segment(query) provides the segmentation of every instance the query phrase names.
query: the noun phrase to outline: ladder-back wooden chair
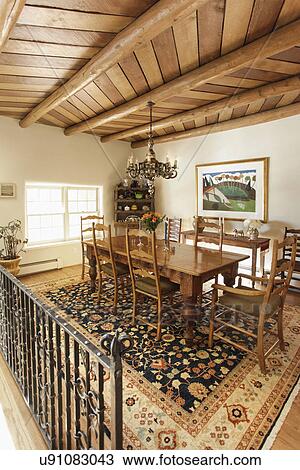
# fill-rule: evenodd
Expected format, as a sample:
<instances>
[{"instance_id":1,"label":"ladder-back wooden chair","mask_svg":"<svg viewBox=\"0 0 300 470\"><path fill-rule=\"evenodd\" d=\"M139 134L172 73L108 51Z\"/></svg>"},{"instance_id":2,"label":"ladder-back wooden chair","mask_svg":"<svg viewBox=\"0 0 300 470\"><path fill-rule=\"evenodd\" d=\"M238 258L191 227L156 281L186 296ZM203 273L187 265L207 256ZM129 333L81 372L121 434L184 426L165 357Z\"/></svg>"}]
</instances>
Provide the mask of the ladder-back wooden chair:
<instances>
[{"instance_id":1,"label":"ladder-back wooden chair","mask_svg":"<svg viewBox=\"0 0 300 470\"><path fill-rule=\"evenodd\" d=\"M223 223L211 222L205 220L201 217L195 217L195 229L194 246L198 247L200 242L216 245L216 246L221 255L222 254L223 246L223 235L224 237ZM207 282L213 279L217 284L218 280L218 275L209 278ZM212 289L209 289L203 294L206 295L212 292ZM207 228L210 231L206 231Z\"/></svg>"},{"instance_id":2,"label":"ladder-back wooden chair","mask_svg":"<svg viewBox=\"0 0 300 470\"><path fill-rule=\"evenodd\" d=\"M290 288L300 292L300 229L289 228L285 227L285 231L284 238L288 236L294 236L297 238L296 255L294 270L292 274L291 280L293 280L299 283L299 286L292 284L291 283ZM279 265L287 260L291 257L291 247L283 247L283 257L279 260L278 265ZM282 279L284 279L286 274L283 270L281 274Z\"/></svg>"},{"instance_id":3,"label":"ladder-back wooden chair","mask_svg":"<svg viewBox=\"0 0 300 470\"><path fill-rule=\"evenodd\" d=\"M209 348L213 348L213 338L214 336L248 353L257 354L260 367L262 373L266 373L265 359L275 348L279 344L281 350L284 350L283 325L283 309L295 262L296 250L296 238L292 237L288 237L282 242L274 241L270 275L261 277L239 274L238 287L229 287L217 284L213 286L213 292L210 321L209 338ZM236 342L234 340L220 334L224 328L228 328L232 330L253 338L256 340L256 351L248 348L244 345ZM264 338L267 331L266 326L266 322L273 318L277 322L277 339L265 352ZM241 316L246 316L254 318L256 327L254 332L239 326L238 321ZM290 259L284 261L284 265L278 266L279 254L281 250L289 247L291 251ZM261 283L259 289L246 287L242 285L242 278ZM230 311L233 313L234 321L229 323L226 319L226 316ZM287 274L283 280L277 278L283 268ZM218 290L223 291L223 295L218 298ZM218 310L217 305L224 307ZM215 331L215 325L219 326Z\"/></svg>"},{"instance_id":4,"label":"ladder-back wooden chair","mask_svg":"<svg viewBox=\"0 0 300 470\"><path fill-rule=\"evenodd\" d=\"M84 278L85 272L85 268L86 266L89 270L89 263L87 257L87 251L85 235L91 235L92 238L92 224L93 222L97 223L101 223L104 224L104 216L92 215L88 216L81 216L80 219L81 240L82 260L82 272L81 276L83 280Z\"/></svg>"},{"instance_id":5,"label":"ladder-back wooden chair","mask_svg":"<svg viewBox=\"0 0 300 470\"><path fill-rule=\"evenodd\" d=\"M92 226L92 232L94 251L97 264L99 280L98 283L98 302L103 295L102 285L103 281L103 274L114 280L114 299L113 304L116 309L118 301L118 280L120 280L123 295L125 294L124 287L124 276L128 276L129 272L128 266L121 263L116 262L113 250L111 231L111 225L106 226L103 224L95 224L93 221Z\"/></svg>"},{"instance_id":6,"label":"ladder-back wooden chair","mask_svg":"<svg viewBox=\"0 0 300 470\"><path fill-rule=\"evenodd\" d=\"M219 251L222 252L223 246L223 238L224 234L223 229L223 223L211 222L205 220L201 217L195 217L195 229L194 246L197 247L199 243L206 243L213 244L217 246ZM207 232L206 229L210 229Z\"/></svg>"},{"instance_id":7,"label":"ladder-back wooden chair","mask_svg":"<svg viewBox=\"0 0 300 470\"><path fill-rule=\"evenodd\" d=\"M153 323L148 322L145 318L137 317L137 296L140 295L149 297L157 301L157 333L156 337L158 341L161 336L161 323L162 301L163 296L169 295L172 296L174 292L178 290L180 286L159 275L157 260L157 253L155 231L151 235L146 235L144 231L136 229L132 229L126 228L126 246L128 261L133 293L133 314L132 321L135 326L137 318L142 322L147 324L153 328Z\"/></svg>"},{"instance_id":8,"label":"ladder-back wooden chair","mask_svg":"<svg viewBox=\"0 0 300 470\"><path fill-rule=\"evenodd\" d=\"M175 242L180 243L181 237L182 218L168 218L166 222L166 241L169 242Z\"/></svg>"}]
</instances>

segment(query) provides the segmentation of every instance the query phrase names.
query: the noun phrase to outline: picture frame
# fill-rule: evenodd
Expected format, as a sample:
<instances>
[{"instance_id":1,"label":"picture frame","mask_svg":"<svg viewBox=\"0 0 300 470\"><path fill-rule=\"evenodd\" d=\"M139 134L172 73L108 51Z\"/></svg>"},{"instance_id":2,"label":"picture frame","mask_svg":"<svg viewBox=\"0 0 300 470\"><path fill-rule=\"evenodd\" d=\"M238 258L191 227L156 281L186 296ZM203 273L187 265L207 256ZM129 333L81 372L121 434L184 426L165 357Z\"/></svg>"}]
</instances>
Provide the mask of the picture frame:
<instances>
[{"instance_id":1,"label":"picture frame","mask_svg":"<svg viewBox=\"0 0 300 470\"><path fill-rule=\"evenodd\" d=\"M196 175L196 183L197 215L209 218L223 218L231 220L238 220L253 219L267 222L268 218L268 192L269 170L269 157L261 157L248 159L209 163L199 164L195 165Z\"/></svg>"},{"instance_id":2,"label":"picture frame","mask_svg":"<svg viewBox=\"0 0 300 470\"><path fill-rule=\"evenodd\" d=\"M0 198L15 198L16 196L16 184L14 183L0 183Z\"/></svg>"}]
</instances>

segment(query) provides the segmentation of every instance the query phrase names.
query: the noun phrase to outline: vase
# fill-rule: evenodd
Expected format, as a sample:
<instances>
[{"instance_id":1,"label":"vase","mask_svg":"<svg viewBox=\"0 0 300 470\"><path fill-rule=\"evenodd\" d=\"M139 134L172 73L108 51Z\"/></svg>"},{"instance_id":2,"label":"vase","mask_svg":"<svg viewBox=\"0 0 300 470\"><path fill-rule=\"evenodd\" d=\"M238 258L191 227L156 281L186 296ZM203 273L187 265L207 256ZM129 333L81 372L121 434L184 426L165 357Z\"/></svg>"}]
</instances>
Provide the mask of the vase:
<instances>
[{"instance_id":1,"label":"vase","mask_svg":"<svg viewBox=\"0 0 300 470\"><path fill-rule=\"evenodd\" d=\"M0 259L0 265L13 275L16 276L18 275L20 271L20 267L19 265L21 258L22 257L18 257L15 259L6 260L4 259Z\"/></svg>"}]
</instances>

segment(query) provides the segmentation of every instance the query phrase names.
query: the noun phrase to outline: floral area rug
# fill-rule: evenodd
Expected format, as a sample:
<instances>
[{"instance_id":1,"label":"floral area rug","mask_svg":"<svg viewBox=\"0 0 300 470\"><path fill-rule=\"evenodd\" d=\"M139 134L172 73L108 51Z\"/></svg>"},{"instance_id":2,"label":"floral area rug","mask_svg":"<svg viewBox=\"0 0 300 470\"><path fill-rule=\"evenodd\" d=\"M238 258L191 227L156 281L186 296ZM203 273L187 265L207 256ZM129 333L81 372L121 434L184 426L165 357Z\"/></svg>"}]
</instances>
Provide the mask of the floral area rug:
<instances>
[{"instance_id":1,"label":"floral area rug","mask_svg":"<svg viewBox=\"0 0 300 470\"><path fill-rule=\"evenodd\" d=\"M133 348L124 356L124 448L133 449L260 449L278 420L282 409L296 385L300 370L300 307L286 306L284 313L286 352L276 349L267 359L268 372L265 376L261 373L255 357L246 354L220 340L215 342L213 349L208 349L207 343L210 302L199 311L199 321L195 330L195 343L193 347L187 347L183 338L184 328L180 313L183 306L180 294L176 294L172 304L167 300L164 310L164 323L161 341L155 340L156 330L139 322L134 328L131 324L132 302L130 289L126 288L125 297L120 291L120 301L116 312L111 308L111 304L106 298L97 303L97 296L91 292L88 280L82 282L78 277L36 286L32 289L49 304L60 308L63 315L78 329L84 333L98 346L100 337L107 332L124 331L133 338ZM155 323L155 311L152 301L144 298L139 305L139 314ZM105 281L104 288L109 295L111 285L110 281ZM243 328L252 326L243 324Z\"/></svg>"}]
</instances>

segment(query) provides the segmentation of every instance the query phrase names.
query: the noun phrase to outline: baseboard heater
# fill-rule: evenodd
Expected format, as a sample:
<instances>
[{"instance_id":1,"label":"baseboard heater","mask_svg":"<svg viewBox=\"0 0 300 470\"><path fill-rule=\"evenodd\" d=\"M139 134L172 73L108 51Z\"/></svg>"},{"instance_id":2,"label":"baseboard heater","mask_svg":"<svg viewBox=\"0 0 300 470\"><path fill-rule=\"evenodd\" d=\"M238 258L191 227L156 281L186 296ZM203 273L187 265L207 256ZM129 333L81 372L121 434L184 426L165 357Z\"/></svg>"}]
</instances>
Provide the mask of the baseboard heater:
<instances>
[{"instance_id":1,"label":"baseboard heater","mask_svg":"<svg viewBox=\"0 0 300 470\"><path fill-rule=\"evenodd\" d=\"M63 267L63 263L61 258L55 258L53 259L41 260L39 261L28 263L21 264L20 267L21 268L20 275L24 275L37 273L51 270L60 269Z\"/></svg>"}]
</instances>

